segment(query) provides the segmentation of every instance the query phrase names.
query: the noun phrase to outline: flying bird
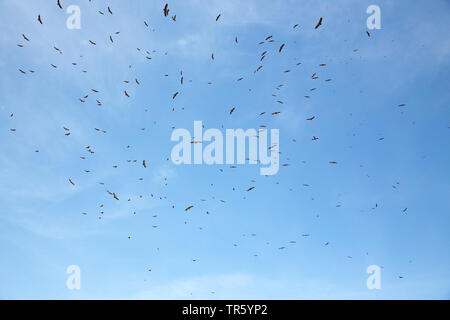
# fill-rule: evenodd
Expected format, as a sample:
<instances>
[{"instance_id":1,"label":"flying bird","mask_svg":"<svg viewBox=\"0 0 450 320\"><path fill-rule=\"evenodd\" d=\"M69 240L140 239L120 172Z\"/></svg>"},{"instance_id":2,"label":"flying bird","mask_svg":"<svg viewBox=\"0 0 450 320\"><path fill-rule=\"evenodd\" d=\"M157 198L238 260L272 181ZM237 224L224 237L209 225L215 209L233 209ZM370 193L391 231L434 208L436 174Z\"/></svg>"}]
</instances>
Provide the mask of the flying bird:
<instances>
[{"instance_id":1,"label":"flying bird","mask_svg":"<svg viewBox=\"0 0 450 320\"><path fill-rule=\"evenodd\" d=\"M164 15L164 16L168 16L170 9L168 8L168 4L165 4L163 11Z\"/></svg>"},{"instance_id":2,"label":"flying bird","mask_svg":"<svg viewBox=\"0 0 450 320\"><path fill-rule=\"evenodd\" d=\"M323 20L321 16L318 22L315 27L316 30L321 24L322 26L322 22Z\"/></svg>"}]
</instances>

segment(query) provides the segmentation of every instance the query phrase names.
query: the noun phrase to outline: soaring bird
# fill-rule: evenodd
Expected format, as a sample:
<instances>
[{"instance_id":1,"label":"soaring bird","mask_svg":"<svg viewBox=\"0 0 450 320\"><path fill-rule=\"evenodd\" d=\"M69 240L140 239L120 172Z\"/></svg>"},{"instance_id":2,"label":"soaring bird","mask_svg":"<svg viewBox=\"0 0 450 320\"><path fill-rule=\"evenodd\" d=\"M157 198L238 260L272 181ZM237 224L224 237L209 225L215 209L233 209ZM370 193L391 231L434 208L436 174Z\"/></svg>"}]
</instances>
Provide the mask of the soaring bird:
<instances>
[{"instance_id":1,"label":"soaring bird","mask_svg":"<svg viewBox=\"0 0 450 320\"><path fill-rule=\"evenodd\" d=\"M322 22L323 20L321 16L318 22L315 27L316 30L321 24L322 26Z\"/></svg>"},{"instance_id":2,"label":"soaring bird","mask_svg":"<svg viewBox=\"0 0 450 320\"><path fill-rule=\"evenodd\" d=\"M164 16L168 16L170 9L168 8L168 4L165 4L163 11L164 12Z\"/></svg>"}]
</instances>

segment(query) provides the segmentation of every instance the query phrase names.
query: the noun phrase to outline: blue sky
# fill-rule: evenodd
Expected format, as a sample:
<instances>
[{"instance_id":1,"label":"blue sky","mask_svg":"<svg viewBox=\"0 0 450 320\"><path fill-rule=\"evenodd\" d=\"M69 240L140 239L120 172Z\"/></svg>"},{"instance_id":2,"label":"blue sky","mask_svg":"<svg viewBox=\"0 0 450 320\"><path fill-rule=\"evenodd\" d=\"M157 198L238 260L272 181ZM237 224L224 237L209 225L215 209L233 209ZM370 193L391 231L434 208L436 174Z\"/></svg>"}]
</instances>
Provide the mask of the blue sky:
<instances>
[{"instance_id":1,"label":"blue sky","mask_svg":"<svg viewBox=\"0 0 450 320\"><path fill-rule=\"evenodd\" d=\"M63 11L52 1L0 0L0 65L2 73L0 84L0 299L351 299L448 299L450 295L450 200L450 121L449 101L450 10L448 1L169 1L169 18L162 13L166 1L61 0ZM256 165L175 165L170 160L172 127L193 130L193 120L201 120L206 128L228 129L265 127L280 129L280 164L287 164L274 176L261 176ZM366 34L367 7L373 3L381 7L381 29ZM81 290L66 289L66 269L70 264L81 267ZM81 30L67 29L65 8L73 4L81 8ZM368 265L381 265L381 290L367 290ZM106 190L115 192L121 200L115 200ZM313 29L321 16L324 24ZM185 83L179 84L182 70ZM272 34L274 42L264 41ZM36 20L40 13L43 25ZM95 153L86 152L89 145Z\"/></svg>"}]
</instances>

